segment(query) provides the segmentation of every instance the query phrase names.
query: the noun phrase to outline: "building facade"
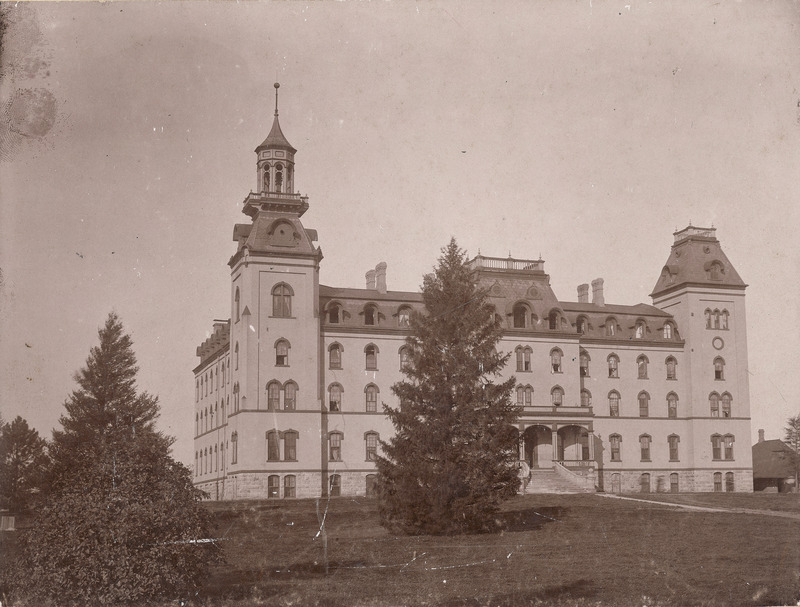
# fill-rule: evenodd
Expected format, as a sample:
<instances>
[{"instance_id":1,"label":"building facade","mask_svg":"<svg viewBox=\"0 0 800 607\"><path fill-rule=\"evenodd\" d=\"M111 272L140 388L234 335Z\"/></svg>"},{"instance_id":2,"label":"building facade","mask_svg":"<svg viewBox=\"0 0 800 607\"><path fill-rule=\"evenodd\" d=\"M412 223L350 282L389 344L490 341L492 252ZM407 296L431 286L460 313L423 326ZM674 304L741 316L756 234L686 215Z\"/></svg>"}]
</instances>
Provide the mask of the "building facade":
<instances>
[{"instance_id":1,"label":"building facade","mask_svg":"<svg viewBox=\"0 0 800 607\"><path fill-rule=\"evenodd\" d=\"M753 491L744 284L723 251L713 229L690 226L674 234L674 242L651 295L653 304L619 305L606 303L601 278L591 283L577 287L577 301L561 301L553 291L543 261L477 256L470 262L506 330L497 350L512 353L506 372L517 377L515 397L523 411L518 423L520 454L535 469L553 469L578 486L610 492ZM300 222L310 203L294 188L295 151L281 131L276 107L272 130L256 151L257 188L245 198L243 210L251 222L234 226L235 252L231 258L230 319L214 322L213 333L196 349L200 360L195 372L195 484L215 499L282 498L372 494L376 480L375 456L394 429L382 412L382 403L397 405L390 386L403 378L404 347L411 311L424 311L420 293L387 290L385 262L368 271L364 289L329 287L318 282L322 255L315 232Z\"/></svg>"}]
</instances>

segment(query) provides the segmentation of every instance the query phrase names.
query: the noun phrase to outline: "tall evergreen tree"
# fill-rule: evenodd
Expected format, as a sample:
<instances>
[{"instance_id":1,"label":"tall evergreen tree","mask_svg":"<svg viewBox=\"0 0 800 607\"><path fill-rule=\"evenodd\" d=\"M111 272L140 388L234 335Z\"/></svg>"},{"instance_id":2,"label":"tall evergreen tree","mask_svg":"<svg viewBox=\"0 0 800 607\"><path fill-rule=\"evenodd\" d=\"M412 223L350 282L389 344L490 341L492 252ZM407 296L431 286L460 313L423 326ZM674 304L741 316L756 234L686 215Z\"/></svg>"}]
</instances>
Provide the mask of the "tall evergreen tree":
<instances>
[{"instance_id":1,"label":"tall evergreen tree","mask_svg":"<svg viewBox=\"0 0 800 607\"><path fill-rule=\"evenodd\" d=\"M204 493L193 487L191 471L170 456L171 440L155 430L158 409L157 398L136 391L136 362L129 336L125 334L119 318L113 312L99 333L100 345L92 348L85 368L74 376L79 386L65 403L67 414L61 417L62 430L54 432L56 464L53 475L53 488L24 542L23 558L19 564L18 591L23 599L55 600L59 605L114 604L140 605L154 600L185 598L195 593L209 566L221 557L215 545L210 540L210 517L200 503Z\"/></svg>"},{"instance_id":2,"label":"tall evergreen tree","mask_svg":"<svg viewBox=\"0 0 800 607\"><path fill-rule=\"evenodd\" d=\"M14 511L25 511L32 503L37 496L44 482L49 462L46 441L40 437L37 431L29 427L26 420L18 415L12 422L0 425L0 504Z\"/></svg>"},{"instance_id":3,"label":"tall evergreen tree","mask_svg":"<svg viewBox=\"0 0 800 607\"><path fill-rule=\"evenodd\" d=\"M137 365L131 338L124 331L122 323L116 314L112 312L99 332L99 345L91 348L85 367L73 376L79 387L74 390L64 404L66 411L59 419L62 429L53 431L52 454L56 466L54 472L57 478L65 469L72 469L81 462L91 460L94 452L140 433L155 433L155 423L159 412L158 399L146 393L137 393L136 384ZM167 445L171 441L162 437Z\"/></svg>"},{"instance_id":4,"label":"tall evergreen tree","mask_svg":"<svg viewBox=\"0 0 800 607\"><path fill-rule=\"evenodd\" d=\"M408 533L454 533L487 530L493 528L500 502L516 494L519 483L516 466L518 455L517 432L513 425L519 416L519 408L511 402L510 395L516 380L512 377L504 381L498 379L509 357L495 351L503 330L486 300L486 290L477 287L475 273L468 267L465 254L453 239L444 249L433 273L425 276L422 289L425 314L413 314L410 321L412 335L406 340L410 351L409 364L402 370L407 378L391 387L401 404L396 408L384 405L384 411L395 427L396 434L382 445L384 456L378 459L380 508L381 520L385 526Z\"/></svg>"}]
</instances>

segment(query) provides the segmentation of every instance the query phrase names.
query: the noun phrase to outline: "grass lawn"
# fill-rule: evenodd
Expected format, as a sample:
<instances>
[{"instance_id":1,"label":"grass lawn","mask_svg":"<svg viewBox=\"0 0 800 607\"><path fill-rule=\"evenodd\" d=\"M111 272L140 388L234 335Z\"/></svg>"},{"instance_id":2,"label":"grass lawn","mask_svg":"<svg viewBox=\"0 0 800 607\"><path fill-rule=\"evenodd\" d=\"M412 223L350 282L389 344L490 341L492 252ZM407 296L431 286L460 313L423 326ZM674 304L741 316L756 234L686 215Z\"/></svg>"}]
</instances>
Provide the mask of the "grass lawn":
<instances>
[{"instance_id":1,"label":"grass lawn","mask_svg":"<svg viewBox=\"0 0 800 607\"><path fill-rule=\"evenodd\" d=\"M732 493L700 493L694 494L688 493L668 494L663 494L634 495L628 496L644 499L697 506L742 509L773 510L800 514L800 494Z\"/></svg>"},{"instance_id":2,"label":"grass lawn","mask_svg":"<svg viewBox=\"0 0 800 607\"><path fill-rule=\"evenodd\" d=\"M215 569L200 597L215 605L441 605L445 606L514 605L697 605L710 606L795 604L800 598L800 521L761 515L695 512L592 495L529 495L509 501L502 514L507 530L500 534L447 537L395 537L379 526L376 501L360 498L334 498L329 502L326 521L329 567L326 575L314 500L209 503L228 563ZM709 506L767 508L771 499L790 511L794 504L780 496L721 495L674 496Z\"/></svg>"}]
</instances>

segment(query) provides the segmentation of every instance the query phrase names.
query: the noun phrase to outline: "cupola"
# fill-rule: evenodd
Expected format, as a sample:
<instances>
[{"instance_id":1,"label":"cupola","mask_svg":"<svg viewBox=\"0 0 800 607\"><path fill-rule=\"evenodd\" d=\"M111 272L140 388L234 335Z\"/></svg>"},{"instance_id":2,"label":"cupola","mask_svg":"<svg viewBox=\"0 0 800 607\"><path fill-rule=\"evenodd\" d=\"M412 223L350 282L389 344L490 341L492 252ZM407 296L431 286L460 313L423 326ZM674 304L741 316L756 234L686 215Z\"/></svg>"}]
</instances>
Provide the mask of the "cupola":
<instances>
[{"instance_id":1,"label":"cupola","mask_svg":"<svg viewBox=\"0 0 800 607\"><path fill-rule=\"evenodd\" d=\"M278 90L280 86L277 81L274 85L275 91L275 107L273 124L268 136L255 150L257 154L257 168L258 182L256 192L266 195L277 194L294 194L294 156L297 150L288 142L282 131L279 123L278 102Z\"/></svg>"}]
</instances>

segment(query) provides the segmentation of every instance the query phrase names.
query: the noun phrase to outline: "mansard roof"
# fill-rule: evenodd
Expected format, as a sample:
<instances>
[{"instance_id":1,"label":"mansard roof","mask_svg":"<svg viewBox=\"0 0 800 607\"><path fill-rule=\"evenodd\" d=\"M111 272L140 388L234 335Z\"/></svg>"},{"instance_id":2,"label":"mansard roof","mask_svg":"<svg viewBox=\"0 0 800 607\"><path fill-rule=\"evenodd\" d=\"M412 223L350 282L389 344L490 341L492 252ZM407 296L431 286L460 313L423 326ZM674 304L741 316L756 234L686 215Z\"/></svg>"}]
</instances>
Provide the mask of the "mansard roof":
<instances>
[{"instance_id":1,"label":"mansard roof","mask_svg":"<svg viewBox=\"0 0 800 607\"><path fill-rule=\"evenodd\" d=\"M388 291L384 293L371 289L349 288L331 287L320 284L319 289L320 297L331 299L352 299L382 301L392 301L412 303L422 303L423 299L422 294L418 292L396 291Z\"/></svg>"},{"instance_id":2,"label":"mansard roof","mask_svg":"<svg viewBox=\"0 0 800 607\"><path fill-rule=\"evenodd\" d=\"M691 226L674 233L674 242L669 257L651 294L654 297L684 286L704 286L714 288L730 288L743 289L747 286L740 277L723 251L715 235L715 228L699 228Z\"/></svg>"},{"instance_id":3,"label":"mansard roof","mask_svg":"<svg viewBox=\"0 0 800 607\"><path fill-rule=\"evenodd\" d=\"M671 318L670 314L654 306L642 303L631 305L607 304L601 306L593 303L567 302L560 302L562 309L566 312L574 312L578 313L602 315L608 316L612 315L617 316L654 316L667 318Z\"/></svg>"}]
</instances>

